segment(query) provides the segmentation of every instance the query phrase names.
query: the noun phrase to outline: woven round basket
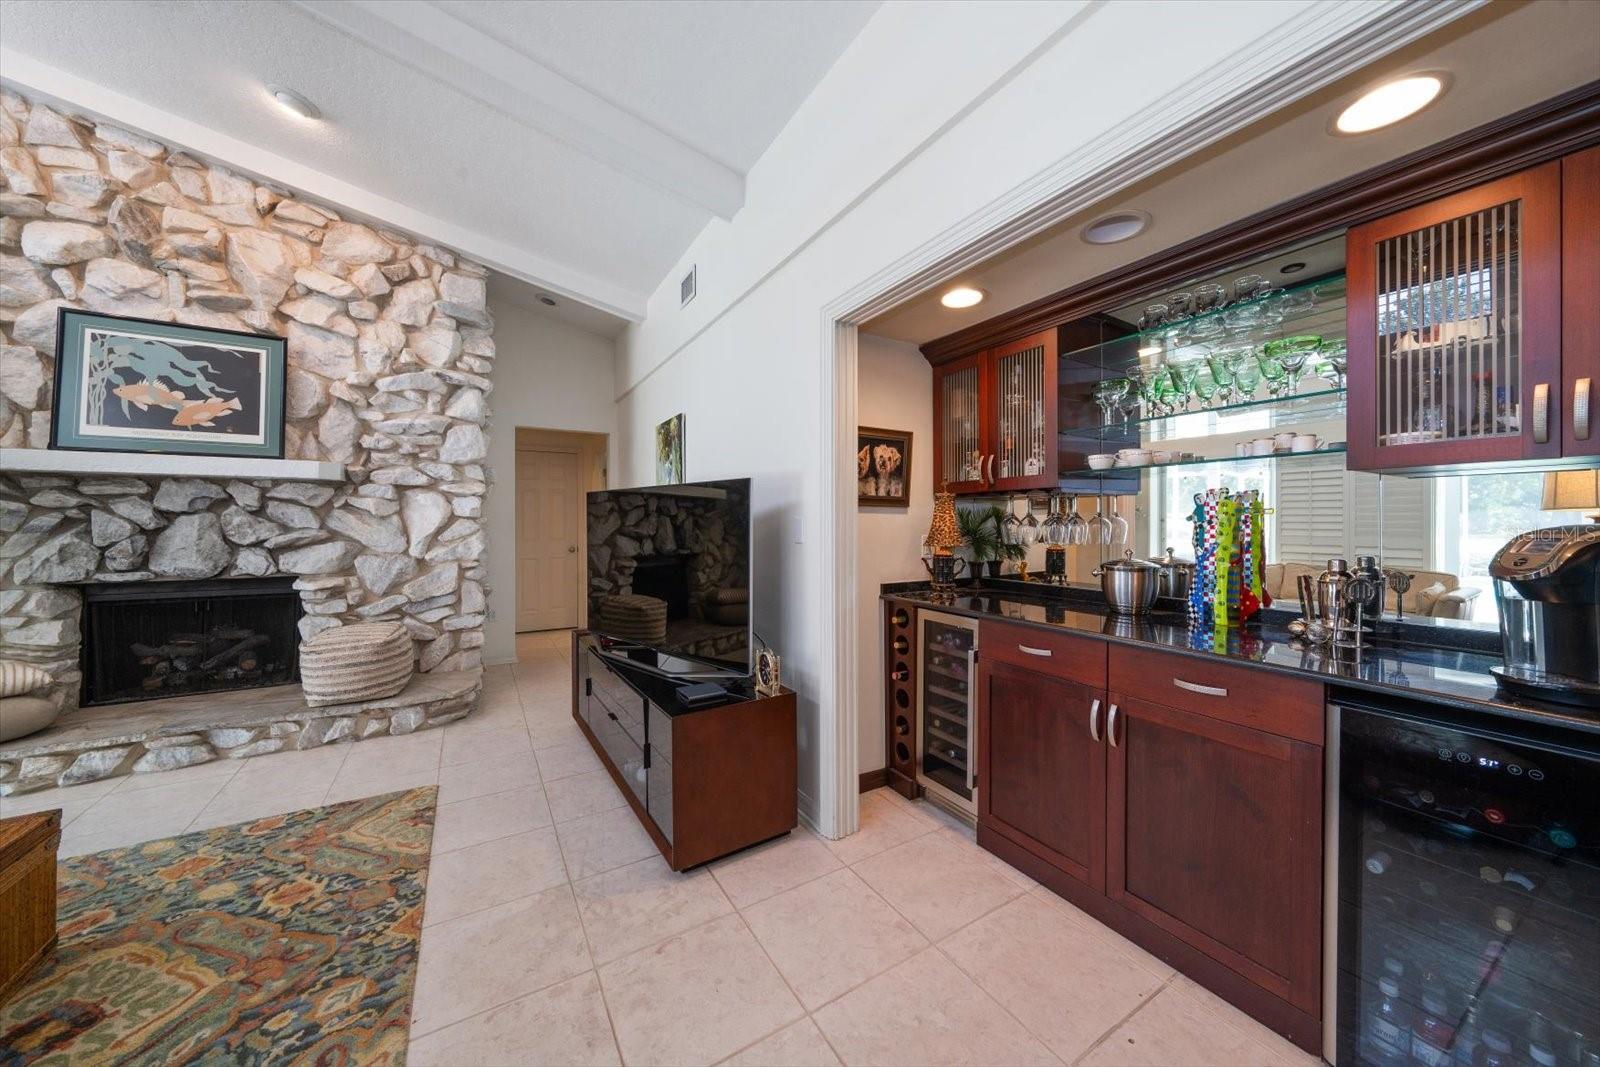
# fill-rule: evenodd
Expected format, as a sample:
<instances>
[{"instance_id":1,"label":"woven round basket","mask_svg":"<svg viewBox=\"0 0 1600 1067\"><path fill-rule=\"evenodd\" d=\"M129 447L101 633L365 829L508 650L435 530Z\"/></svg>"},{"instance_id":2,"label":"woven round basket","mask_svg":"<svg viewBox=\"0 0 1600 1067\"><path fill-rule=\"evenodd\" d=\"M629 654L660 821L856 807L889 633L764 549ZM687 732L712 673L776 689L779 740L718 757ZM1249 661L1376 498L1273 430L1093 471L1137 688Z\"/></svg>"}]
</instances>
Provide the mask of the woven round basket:
<instances>
[{"instance_id":1,"label":"woven round basket","mask_svg":"<svg viewBox=\"0 0 1600 1067\"><path fill-rule=\"evenodd\" d=\"M392 622L344 625L324 631L301 643L299 649L301 681L306 705L317 706L350 703L394 695L405 689L414 671L413 640L404 625Z\"/></svg>"},{"instance_id":2,"label":"woven round basket","mask_svg":"<svg viewBox=\"0 0 1600 1067\"><path fill-rule=\"evenodd\" d=\"M659 598L636 594L617 594L601 599L599 606L600 629L614 636L646 642L659 642L665 638L667 618L667 603Z\"/></svg>"}]
</instances>

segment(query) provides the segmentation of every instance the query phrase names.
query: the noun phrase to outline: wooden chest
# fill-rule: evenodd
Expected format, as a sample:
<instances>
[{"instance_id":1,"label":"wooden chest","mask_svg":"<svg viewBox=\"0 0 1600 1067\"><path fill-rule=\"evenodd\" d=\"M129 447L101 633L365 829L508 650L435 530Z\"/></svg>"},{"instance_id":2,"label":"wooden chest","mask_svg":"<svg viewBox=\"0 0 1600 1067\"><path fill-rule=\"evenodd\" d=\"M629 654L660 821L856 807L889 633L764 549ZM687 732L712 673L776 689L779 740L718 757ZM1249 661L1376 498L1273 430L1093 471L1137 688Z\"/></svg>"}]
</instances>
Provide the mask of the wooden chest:
<instances>
[{"instance_id":1,"label":"wooden chest","mask_svg":"<svg viewBox=\"0 0 1600 1067\"><path fill-rule=\"evenodd\" d=\"M0 1001L4 1001L26 974L49 955L56 945L57 879L57 855L60 843L61 811L55 810L0 820Z\"/></svg>"}]
</instances>

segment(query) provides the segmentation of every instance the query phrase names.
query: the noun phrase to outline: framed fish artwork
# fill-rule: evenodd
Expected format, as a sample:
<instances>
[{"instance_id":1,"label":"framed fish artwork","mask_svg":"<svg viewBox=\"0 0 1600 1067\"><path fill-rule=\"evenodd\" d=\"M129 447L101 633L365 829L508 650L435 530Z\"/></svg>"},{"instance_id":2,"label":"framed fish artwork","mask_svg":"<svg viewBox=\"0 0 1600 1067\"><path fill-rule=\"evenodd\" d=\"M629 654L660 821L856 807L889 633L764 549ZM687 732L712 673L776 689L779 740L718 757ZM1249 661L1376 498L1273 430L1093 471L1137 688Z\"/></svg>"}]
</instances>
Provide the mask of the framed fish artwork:
<instances>
[{"instance_id":1,"label":"framed fish artwork","mask_svg":"<svg viewBox=\"0 0 1600 1067\"><path fill-rule=\"evenodd\" d=\"M63 307L58 311L55 376L50 447L56 449L268 458L283 458L286 343L281 337L116 316Z\"/></svg>"}]
</instances>

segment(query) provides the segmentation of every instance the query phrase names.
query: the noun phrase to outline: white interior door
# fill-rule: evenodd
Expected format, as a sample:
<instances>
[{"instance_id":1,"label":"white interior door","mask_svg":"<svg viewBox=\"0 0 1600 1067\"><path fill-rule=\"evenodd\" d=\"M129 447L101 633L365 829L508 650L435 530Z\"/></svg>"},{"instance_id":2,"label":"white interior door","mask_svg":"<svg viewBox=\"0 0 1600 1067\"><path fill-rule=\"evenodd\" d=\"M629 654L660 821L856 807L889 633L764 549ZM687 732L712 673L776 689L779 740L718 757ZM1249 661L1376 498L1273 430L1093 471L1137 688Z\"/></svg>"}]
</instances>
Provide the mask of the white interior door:
<instances>
[{"instance_id":1,"label":"white interior door","mask_svg":"<svg viewBox=\"0 0 1600 1067\"><path fill-rule=\"evenodd\" d=\"M517 452L517 631L574 628L578 622L578 589L580 558L580 462L577 453L523 450Z\"/></svg>"}]
</instances>

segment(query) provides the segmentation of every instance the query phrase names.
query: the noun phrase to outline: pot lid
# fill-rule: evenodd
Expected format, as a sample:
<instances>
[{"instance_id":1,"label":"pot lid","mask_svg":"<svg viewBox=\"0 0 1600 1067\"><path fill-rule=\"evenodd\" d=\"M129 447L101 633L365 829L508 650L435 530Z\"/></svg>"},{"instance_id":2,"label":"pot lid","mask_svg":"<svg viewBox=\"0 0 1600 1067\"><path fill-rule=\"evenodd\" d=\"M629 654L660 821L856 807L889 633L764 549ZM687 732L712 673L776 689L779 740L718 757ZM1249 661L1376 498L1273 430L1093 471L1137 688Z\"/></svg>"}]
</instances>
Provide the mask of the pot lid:
<instances>
[{"instance_id":1,"label":"pot lid","mask_svg":"<svg viewBox=\"0 0 1600 1067\"><path fill-rule=\"evenodd\" d=\"M1101 564L1101 569L1106 570L1141 571L1158 570L1160 566L1153 562L1134 558L1132 550L1125 550L1124 559L1107 561Z\"/></svg>"},{"instance_id":2,"label":"pot lid","mask_svg":"<svg viewBox=\"0 0 1600 1067\"><path fill-rule=\"evenodd\" d=\"M1174 548L1168 546L1165 550L1163 555L1150 561L1154 565L1162 567L1182 567L1191 568L1195 566L1194 562L1177 557Z\"/></svg>"}]
</instances>

